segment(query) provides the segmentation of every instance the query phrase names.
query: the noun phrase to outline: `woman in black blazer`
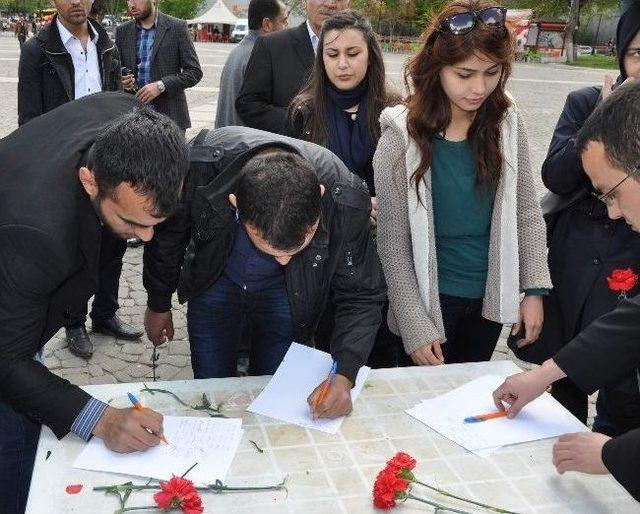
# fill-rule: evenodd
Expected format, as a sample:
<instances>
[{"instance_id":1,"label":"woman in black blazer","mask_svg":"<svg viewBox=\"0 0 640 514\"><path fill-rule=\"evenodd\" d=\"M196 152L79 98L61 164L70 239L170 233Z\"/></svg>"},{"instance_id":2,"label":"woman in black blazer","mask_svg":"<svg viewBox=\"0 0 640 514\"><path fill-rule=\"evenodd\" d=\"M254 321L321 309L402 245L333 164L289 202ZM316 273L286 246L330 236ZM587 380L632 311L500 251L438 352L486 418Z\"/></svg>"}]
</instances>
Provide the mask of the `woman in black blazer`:
<instances>
[{"instance_id":1,"label":"woman in black blazer","mask_svg":"<svg viewBox=\"0 0 640 514\"><path fill-rule=\"evenodd\" d=\"M621 17L617 31L617 40L619 52L620 76L614 85L608 77L603 87L588 87L573 92L569 95L555 130L542 171L543 182L550 191L565 198L570 205L555 216L554 224L550 224L548 261L554 288L549 296L545 298L545 325L536 346L550 357L597 318L614 309L619 301L619 294L609 288L607 278L613 270L631 268L636 274L640 274L640 239L623 220L612 220L608 218L605 204L592 196L593 191L574 147L576 134L602 99L625 80L640 77L640 4L634 3ZM601 389L598 397L596 418L593 430L614 436L640 426L640 398L636 374L616 386ZM581 421L586 424L588 412L587 396L568 378L553 385L552 394ZM640 289L636 285L626 296L634 296Z\"/></svg>"}]
</instances>

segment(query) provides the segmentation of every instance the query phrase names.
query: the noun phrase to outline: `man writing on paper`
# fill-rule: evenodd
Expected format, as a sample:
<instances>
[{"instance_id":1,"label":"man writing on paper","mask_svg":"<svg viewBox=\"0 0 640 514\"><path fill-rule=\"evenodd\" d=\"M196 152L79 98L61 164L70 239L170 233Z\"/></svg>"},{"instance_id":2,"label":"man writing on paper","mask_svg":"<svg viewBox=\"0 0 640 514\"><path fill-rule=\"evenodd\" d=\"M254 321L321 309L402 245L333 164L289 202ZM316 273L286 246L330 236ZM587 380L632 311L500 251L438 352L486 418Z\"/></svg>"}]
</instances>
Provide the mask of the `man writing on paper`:
<instances>
[{"instance_id":1,"label":"man writing on paper","mask_svg":"<svg viewBox=\"0 0 640 514\"><path fill-rule=\"evenodd\" d=\"M504 410L507 403L507 416L514 417L528 403L542 394L550 384L567 376L589 395L601 387L614 385L634 371L638 376L640 390L640 295L630 300L625 300L613 311L601 317L584 330L563 349L537 369L509 377L493 394L496 406ZM576 149L581 155L583 166L595 189L600 192L599 197L607 206L609 217L613 219L624 218L634 231L640 232L640 83L633 83L619 88L606 99L586 121L576 140ZM612 474L636 499L640 501L640 478L637 471L640 460L640 420L630 420L627 433L612 438L600 433L581 433L562 436L553 448L553 462L559 472L576 471L594 474ZM637 401L636 397L627 401Z\"/></svg>"},{"instance_id":2,"label":"man writing on paper","mask_svg":"<svg viewBox=\"0 0 640 514\"><path fill-rule=\"evenodd\" d=\"M311 345L316 325L329 300L335 307L335 326L331 340L331 352L337 363L337 373L323 401L313 411L315 417L335 417L348 414L352 408L350 393L358 371L369 356L380 322L386 288L369 227L370 200L367 188L335 155L318 145L245 127L227 127L198 134L191 147L191 167L186 184L186 208L182 213L158 227L155 242L145 255L144 284L149 295L145 324L150 340L156 345L173 336L171 296L177 286L179 301L189 302L187 318L194 378L236 376L238 346L247 323L251 323L252 338L249 373L255 375L274 374L293 340ZM308 400L313 408L321 383Z\"/></svg>"},{"instance_id":3,"label":"man writing on paper","mask_svg":"<svg viewBox=\"0 0 640 514\"><path fill-rule=\"evenodd\" d=\"M162 432L162 416L149 410L114 409L49 371L40 360L42 348L77 307L84 305L97 289L102 228L104 224L122 238L137 237L147 242L153 236L154 226L175 212L188 166L187 147L181 130L169 119L146 108L132 97L118 93L98 93L57 108L31 121L0 141L0 358L0 510L4 514L22 513L25 507L41 424L47 425L59 439L71 431L87 441L93 434L103 439L108 447L119 452L142 450L159 443Z\"/></svg>"}]
</instances>

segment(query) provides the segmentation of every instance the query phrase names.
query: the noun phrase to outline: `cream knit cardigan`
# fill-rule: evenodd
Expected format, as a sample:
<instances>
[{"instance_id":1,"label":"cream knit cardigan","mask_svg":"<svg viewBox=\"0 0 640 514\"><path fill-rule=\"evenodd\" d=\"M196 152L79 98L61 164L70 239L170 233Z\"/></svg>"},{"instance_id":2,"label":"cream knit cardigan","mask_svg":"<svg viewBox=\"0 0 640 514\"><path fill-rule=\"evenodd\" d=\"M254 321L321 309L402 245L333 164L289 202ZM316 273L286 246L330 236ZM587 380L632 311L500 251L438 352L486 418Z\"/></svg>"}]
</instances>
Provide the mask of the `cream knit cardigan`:
<instances>
[{"instance_id":1,"label":"cream knit cardigan","mask_svg":"<svg viewBox=\"0 0 640 514\"><path fill-rule=\"evenodd\" d=\"M407 354L433 340L446 341L439 301L430 172L426 173L419 187L422 203L418 200L410 178L419 165L421 157L419 149L408 133L406 125L406 110L403 105L384 109L380 118L382 133L373 162L378 204L378 249L387 281L390 305L388 322L391 330L402 337ZM491 223L488 274L482 313L485 318L502 323L518 322L520 292L525 289L552 287L547 265L545 230L529 162L529 151L525 130L514 104L507 112L501 127L501 145L504 165L495 197Z\"/></svg>"}]
</instances>

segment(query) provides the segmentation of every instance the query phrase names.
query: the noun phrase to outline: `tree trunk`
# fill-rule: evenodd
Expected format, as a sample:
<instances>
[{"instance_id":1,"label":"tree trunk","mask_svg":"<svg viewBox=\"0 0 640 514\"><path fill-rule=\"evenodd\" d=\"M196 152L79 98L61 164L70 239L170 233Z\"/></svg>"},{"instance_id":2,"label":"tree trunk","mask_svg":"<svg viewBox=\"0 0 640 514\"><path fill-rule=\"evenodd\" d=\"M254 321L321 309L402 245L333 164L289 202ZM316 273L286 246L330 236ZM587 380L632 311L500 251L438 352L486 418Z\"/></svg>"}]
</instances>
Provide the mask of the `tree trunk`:
<instances>
[{"instance_id":1,"label":"tree trunk","mask_svg":"<svg viewBox=\"0 0 640 514\"><path fill-rule=\"evenodd\" d=\"M572 63L576 61L577 53L576 34L579 22L580 0L571 0L571 3L569 17L565 30L565 45L566 63Z\"/></svg>"}]
</instances>

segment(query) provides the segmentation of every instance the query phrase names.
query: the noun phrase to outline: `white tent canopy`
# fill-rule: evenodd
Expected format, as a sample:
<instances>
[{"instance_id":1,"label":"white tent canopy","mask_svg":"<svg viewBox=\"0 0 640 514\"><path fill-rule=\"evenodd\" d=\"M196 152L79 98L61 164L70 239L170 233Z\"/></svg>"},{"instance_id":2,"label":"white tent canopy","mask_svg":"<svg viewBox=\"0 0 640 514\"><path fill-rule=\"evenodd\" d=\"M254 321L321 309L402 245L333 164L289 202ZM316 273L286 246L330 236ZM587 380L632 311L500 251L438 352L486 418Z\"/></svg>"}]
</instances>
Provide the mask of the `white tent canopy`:
<instances>
[{"instance_id":1,"label":"white tent canopy","mask_svg":"<svg viewBox=\"0 0 640 514\"><path fill-rule=\"evenodd\" d=\"M188 24L208 24L235 25L238 19L226 6L221 0L217 0L213 7L198 17L188 21Z\"/></svg>"}]
</instances>

